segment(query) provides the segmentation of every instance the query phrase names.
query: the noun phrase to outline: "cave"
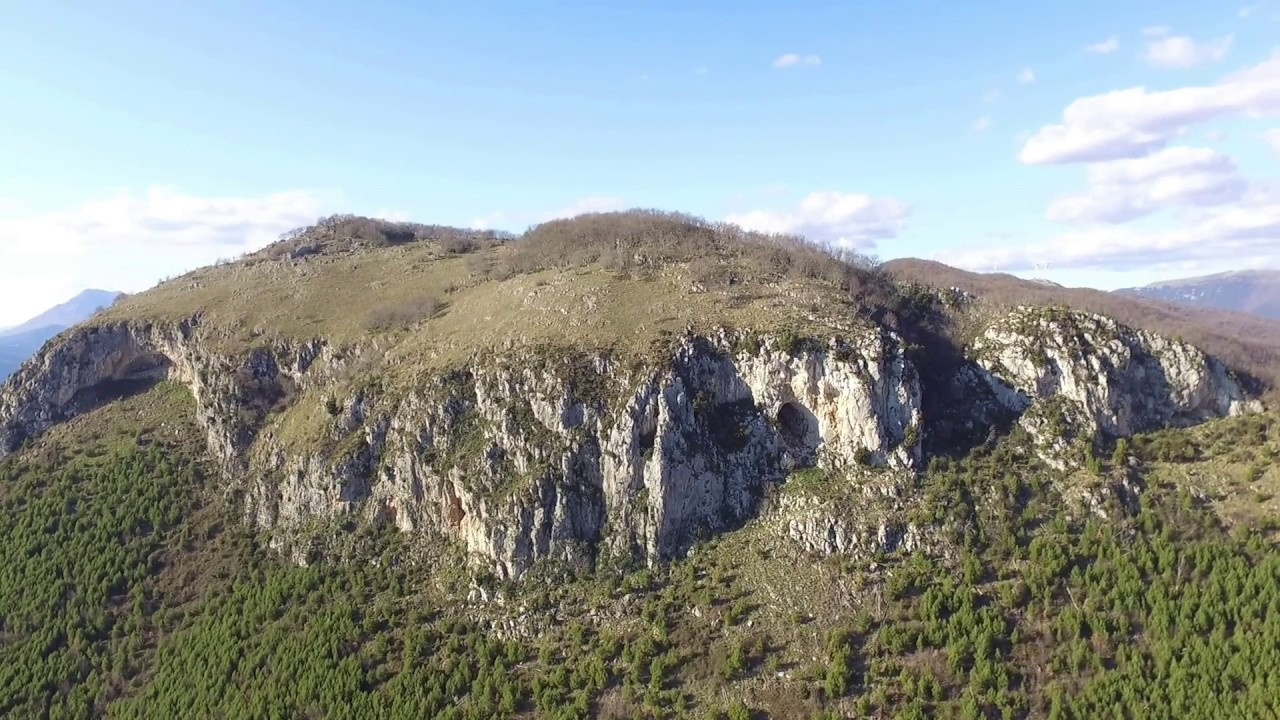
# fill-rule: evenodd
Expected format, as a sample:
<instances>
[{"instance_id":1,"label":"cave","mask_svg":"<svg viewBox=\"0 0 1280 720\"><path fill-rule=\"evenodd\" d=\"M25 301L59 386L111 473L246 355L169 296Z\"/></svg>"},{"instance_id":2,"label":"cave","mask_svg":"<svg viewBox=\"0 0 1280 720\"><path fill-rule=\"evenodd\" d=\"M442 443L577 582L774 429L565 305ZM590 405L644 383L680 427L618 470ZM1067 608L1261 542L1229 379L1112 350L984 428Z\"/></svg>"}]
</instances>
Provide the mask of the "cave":
<instances>
[{"instance_id":1,"label":"cave","mask_svg":"<svg viewBox=\"0 0 1280 720\"><path fill-rule=\"evenodd\" d=\"M656 422L652 427L642 430L639 435L638 440L638 445L643 458L646 460L651 457L656 445Z\"/></svg>"},{"instance_id":2,"label":"cave","mask_svg":"<svg viewBox=\"0 0 1280 720\"><path fill-rule=\"evenodd\" d=\"M70 404L74 414L80 414L109 402L144 392L168 377L172 364L169 358L161 353L147 352L139 352L117 367L111 373L95 383L79 389L75 393Z\"/></svg>"},{"instance_id":3,"label":"cave","mask_svg":"<svg viewBox=\"0 0 1280 720\"><path fill-rule=\"evenodd\" d=\"M816 466L818 441L817 420L810 410L799 403L793 401L782 403L777 412L775 425L784 450L784 465L790 470Z\"/></svg>"},{"instance_id":4,"label":"cave","mask_svg":"<svg viewBox=\"0 0 1280 720\"><path fill-rule=\"evenodd\" d=\"M784 440L789 444L799 444L803 443L808 433L808 423L804 413L796 403L788 402L782 405L777 414L779 430Z\"/></svg>"}]
</instances>

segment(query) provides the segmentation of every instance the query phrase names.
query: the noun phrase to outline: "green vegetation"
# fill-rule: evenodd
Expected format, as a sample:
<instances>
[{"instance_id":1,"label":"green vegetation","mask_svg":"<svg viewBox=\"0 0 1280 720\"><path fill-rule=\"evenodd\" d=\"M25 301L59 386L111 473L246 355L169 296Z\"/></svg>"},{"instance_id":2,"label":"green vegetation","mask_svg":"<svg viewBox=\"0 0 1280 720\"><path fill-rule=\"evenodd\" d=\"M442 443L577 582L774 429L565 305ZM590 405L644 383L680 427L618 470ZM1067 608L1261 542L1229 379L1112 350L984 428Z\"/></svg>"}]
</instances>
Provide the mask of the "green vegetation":
<instances>
[{"instance_id":1,"label":"green vegetation","mask_svg":"<svg viewBox=\"0 0 1280 720\"><path fill-rule=\"evenodd\" d=\"M806 557L766 518L698 545L688 557L654 569L614 568L602 561L594 573L574 575L543 566L515 585L462 571L458 551L433 539L431 554L396 532L352 538L363 552L349 561L298 567L257 544L196 461L190 402L176 386L166 385L75 419L0 466L0 716L64 718L228 717L425 718L818 718L851 717L919 718L1270 717L1280 703L1280 552L1273 543L1271 505L1250 498L1277 490L1273 464L1280 424L1270 415L1139 437L1098 461L1097 489L1119 474L1138 472L1144 485L1140 510L1081 514L1060 492L1067 480L1027 460L1018 433L961 459L936 461L909 491L912 520L937 528L947 552L893 553L867 562ZM860 493L876 474L852 481L805 469L791 476L788 492ZM466 598L482 589L488 601Z\"/></svg>"}]
</instances>

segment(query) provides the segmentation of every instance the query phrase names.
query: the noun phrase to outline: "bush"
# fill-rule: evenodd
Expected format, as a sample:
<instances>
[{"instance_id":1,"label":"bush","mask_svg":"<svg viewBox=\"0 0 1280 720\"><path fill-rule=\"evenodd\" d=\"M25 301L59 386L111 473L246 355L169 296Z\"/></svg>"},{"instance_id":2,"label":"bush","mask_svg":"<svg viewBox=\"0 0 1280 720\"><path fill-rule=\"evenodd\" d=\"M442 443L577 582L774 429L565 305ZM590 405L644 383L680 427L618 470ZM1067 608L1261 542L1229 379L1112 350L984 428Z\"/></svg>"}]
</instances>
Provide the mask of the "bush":
<instances>
[{"instance_id":1,"label":"bush","mask_svg":"<svg viewBox=\"0 0 1280 720\"><path fill-rule=\"evenodd\" d=\"M783 279L823 281L849 293L869 305L902 304L896 285L880 273L875 259L850 251L837 249L793 235L752 232L727 223L713 223L690 215L652 210L633 210L625 212L595 213L536 225L511 244L510 252L497 259L471 267L474 273L497 278L548 269L600 264L609 269L625 272L649 270L675 263L688 263L691 279L704 285L732 285L749 281L765 283Z\"/></svg>"},{"instance_id":2,"label":"bush","mask_svg":"<svg viewBox=\"0 0 1280 720\"><path fill-rule=\"evenodd\" d=\"M381 331L407 328L434 317L445 307L445 303L433 295L426 295L413 299L380 306L371 311L365 319L365 328L369 330Z\"/></svg>"},{"instance_id":3,"label":"bush","mask_svg":"<svg viewBox=\"0 0 1280 720\"><path fill-rule=\"evenodd\" d=\"M751 716L750 711L745 704L740 701L735 701L728 709L726 714L727 720L751 720Z\"/></svg>"}]
</instances>

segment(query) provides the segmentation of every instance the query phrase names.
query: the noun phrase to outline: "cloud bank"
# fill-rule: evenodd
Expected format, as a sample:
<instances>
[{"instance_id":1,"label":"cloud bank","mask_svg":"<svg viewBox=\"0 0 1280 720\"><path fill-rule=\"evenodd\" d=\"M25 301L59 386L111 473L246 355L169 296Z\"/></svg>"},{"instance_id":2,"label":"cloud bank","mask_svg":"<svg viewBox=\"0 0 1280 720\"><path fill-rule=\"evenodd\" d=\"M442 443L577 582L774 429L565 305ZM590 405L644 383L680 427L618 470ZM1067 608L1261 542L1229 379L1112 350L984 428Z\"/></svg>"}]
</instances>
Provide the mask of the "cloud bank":
<instances>
[{"instance_id":1,"label":"cloud bank","mask_svg":"<svg viewBox=\"0 0 1280 720\"><path fill-rule=\"evenodd\" d=\"M831 244L838 247L866 250L874 248L879 240L896 237L901 233L910 214L910 206L902 200L890 197L879 197L866 194L823 191L810 193L794 208L787 210L756 210L728 215L725 220L745 228L762 232L800 234L812 240Z\"/></svg>"},{"instance_id":2,"label":"cloud bank","mask_svg":"<svg viewBox=\"0 0 1280 720\"><path fill-rule=\"evenodd\" d=\"M1029 164L1052 164L1103 161L1144 156L1164 147L1185 128L1213 120L1235 116L1274 116L1280 113L1280 52L1266 60L1209 86L1193 86L1164 91L1151 91L1142 86L1076 99L1064 110L1061 123L1044 126L1026 141L1019 154L1020 161Z\"/></svg>"}]
</instances>

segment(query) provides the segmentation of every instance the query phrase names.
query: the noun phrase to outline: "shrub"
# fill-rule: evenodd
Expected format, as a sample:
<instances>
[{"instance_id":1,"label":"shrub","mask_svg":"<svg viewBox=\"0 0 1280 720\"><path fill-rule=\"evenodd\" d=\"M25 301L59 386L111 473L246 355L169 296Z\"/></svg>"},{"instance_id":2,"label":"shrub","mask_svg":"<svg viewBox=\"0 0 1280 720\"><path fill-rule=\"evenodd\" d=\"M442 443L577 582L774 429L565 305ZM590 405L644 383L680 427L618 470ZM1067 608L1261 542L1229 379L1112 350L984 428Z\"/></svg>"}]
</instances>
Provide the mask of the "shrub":
<instances>
[{"instance_id":1,"label":"shrub","mask_svg":"<svg viewBox=\"0 0 1280 720\"><path fill-rule=\"evenodd\" d=\"M377 307L368 314L364 323L367 330L390 330L407 328L434 317L445 307L445 303L432 294Z\"/></svg>"},{"instance_id":2,"label":"shrub","mask_svg":"<svg viewBox=\"0 0 1280 720\"><path fill-rule=\"evenodd\" d=\"M751 720L751 716L750 711L745 704L740 701L735 701L728 709L726 713L727 720Z\"/></svg>"}]
</instances>

